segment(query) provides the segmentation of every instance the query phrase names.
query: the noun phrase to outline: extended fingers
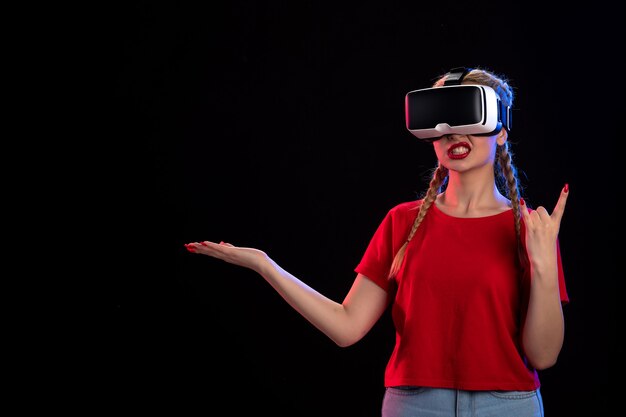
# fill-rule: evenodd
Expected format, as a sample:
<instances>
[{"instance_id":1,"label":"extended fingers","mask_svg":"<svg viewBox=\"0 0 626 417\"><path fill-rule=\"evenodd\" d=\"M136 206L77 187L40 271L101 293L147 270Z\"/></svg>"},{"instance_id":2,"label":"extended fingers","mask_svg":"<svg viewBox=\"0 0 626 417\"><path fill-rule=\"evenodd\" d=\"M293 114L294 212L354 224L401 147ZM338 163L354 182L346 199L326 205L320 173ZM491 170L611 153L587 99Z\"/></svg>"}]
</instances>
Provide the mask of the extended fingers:
<instances>
[{"instance_id":1,"label":"extended fingers","mask_svg":"<svg viewBox=\"0 0 626 417\"><path fill-rule=\"evenodd\" d=\"M198 253L200 252L205 253L205 251L200 250L205 248L211 250L209 251L214 251L216 247L220 247L217 244L209 241L202 241L200 242L193 242L184 244L185 248L189 251L193 253Z\"/></svg>"},{"instance_id":2,"label":"extended fingers","mask_svg":"<svg viewBox=\"0 0 626 417\"><path fill-rule=\"evenodd\" d=\"M553 211L552 215L559 223L563 215L569 193L569 187L566 183L561 192L559 198L557 202Z\"/></svg>"},{"instance_id":3,"label":"extended fingers","mask_svg":"<svg viewBox=\"0 0 626 417\"><path fill-rule=\"evenodd\" d=\"M520 198L520 209L522 216L524 219L526 223L528 223L529 217L529 211L524 199L522 198Z\"/></svg>"},{"instance_id":4,"label":"extended fingers","mask_svg":"<svg viewBox=\"0 0 626 417\"><path fill-rule=\"evenodd\" d=\"M196 253L196 245L198 245L198 243L193 242L191 243L185 243L184 246L189 252Z\"/></svg>"},{"instance_id":5,"label":"extended fingers","mask_svg":"<svg viewBox=\"0 0 626 417\"><path fill-rule=\"evenodd\" d=\"M195 253L201 253L206 254L212 256L217 256L224 253L224 248L234 248L235 246L229 243L221 241L219 244L214 242L208 241L201 241L199 242L193 242L184 244L185 248L190 252Z\"/></svg>"}]
</instances>

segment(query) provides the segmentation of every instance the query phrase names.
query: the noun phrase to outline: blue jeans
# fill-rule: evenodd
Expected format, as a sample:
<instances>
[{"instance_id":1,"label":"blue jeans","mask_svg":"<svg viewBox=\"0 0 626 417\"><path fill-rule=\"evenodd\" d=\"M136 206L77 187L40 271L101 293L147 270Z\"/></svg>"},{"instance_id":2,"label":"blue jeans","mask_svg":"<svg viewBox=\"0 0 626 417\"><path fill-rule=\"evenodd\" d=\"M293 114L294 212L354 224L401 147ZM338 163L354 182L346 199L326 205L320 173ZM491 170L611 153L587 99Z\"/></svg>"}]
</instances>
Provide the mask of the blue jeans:
<instances>
[{"instance_id":1,"label":"blue jeans","mask_svg":"<svg viewBox=\"0 0 626 417\"><path fill-rule=\"evenodd\" d=\"M385 391L382 407L382 417L543 417L543 403L539 389L531 391L472 391L419 387L389 387Z\"/></svg>"}]
</instances>

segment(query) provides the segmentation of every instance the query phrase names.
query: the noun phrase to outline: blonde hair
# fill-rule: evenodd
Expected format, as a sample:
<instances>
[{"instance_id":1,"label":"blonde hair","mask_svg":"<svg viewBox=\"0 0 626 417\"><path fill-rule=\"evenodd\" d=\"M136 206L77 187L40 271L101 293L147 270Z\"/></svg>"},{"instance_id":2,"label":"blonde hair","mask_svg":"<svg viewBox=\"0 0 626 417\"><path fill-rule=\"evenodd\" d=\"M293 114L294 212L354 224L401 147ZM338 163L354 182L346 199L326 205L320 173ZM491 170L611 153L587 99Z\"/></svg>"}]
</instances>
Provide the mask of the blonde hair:
<instances>
[{"instance_id":1,"label":"blonde hair","mask_svg":"<svg viewBox=\"0 0 626 417\"><path fill-rule=\"evenodd\" d=\"M497 186L499 191L510 199L514 215L514 225L518 240L518 249L521 239L521 220L520 203L521 189L517 174L517 170L512 160L513 155L509 148L509 140L502 145L497 145L494 166L494 172ZM396 276L404 260L408 244L414 236L416 232L436 198L446 184L448 175L448 169L439 163L433 174L421 205L406 240L394 257L388 277L392 279ZM494 89L504 104L512 107L514 94L512 89L505 77L497 75L484 69L474 68L463 78L462 84L476 84L489 86ZM443 86L447 75L442 75L433 85L433 87Z\"/></svg>"}]
</instances>

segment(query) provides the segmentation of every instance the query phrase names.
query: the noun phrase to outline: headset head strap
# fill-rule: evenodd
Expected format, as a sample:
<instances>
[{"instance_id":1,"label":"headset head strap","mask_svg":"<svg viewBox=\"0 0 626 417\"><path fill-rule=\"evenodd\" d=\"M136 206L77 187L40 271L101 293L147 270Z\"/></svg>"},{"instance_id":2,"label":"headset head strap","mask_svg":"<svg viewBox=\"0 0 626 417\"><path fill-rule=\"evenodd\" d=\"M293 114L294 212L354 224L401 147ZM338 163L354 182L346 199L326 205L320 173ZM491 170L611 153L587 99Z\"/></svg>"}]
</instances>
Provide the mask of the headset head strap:
<instances>
[{"instance_id":1,"label":"headset head strap","mask_svg":"<svg viewBox=\"0 0 626 417\"><path fill-rule=\"evenodd\" d=\"M446 75L446 78L444 82L444 86L453 85L460 85L463 79L471 70L471 68L461 67L451 69Z\"/></svg>"}]
</instances>

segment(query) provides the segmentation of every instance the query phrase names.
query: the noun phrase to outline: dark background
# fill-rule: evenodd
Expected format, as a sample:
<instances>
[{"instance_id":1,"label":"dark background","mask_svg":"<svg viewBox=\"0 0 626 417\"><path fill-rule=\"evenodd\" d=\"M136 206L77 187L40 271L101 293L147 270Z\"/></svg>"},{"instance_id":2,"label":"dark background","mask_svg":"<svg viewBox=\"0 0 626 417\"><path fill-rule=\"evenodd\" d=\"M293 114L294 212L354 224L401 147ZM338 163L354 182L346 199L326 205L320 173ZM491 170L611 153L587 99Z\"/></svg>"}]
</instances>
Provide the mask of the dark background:
<instances>
[{"instance_id":1,"label":"dark background","mask_svg":"<svg viewBox=\"0 0 626 417\"><path fill-rule=\"evenodd\" d=\"M516 91L514 127L510 139L529 205L552 208L565 182L571 190L559 235L571 304L566 307L566 340L557 365L540 373L547 417L608 415L613 399L612 379L621 360L617 351L617 249L608 237L618 228L614 188L618 188L619 126L623 121L623 8L605 1L551 6L539 3L482 3L251 1L208 2L131 2L102 12L108 19L103 28L98 66L106 75L102 154L109 157L100 183L101 228L121 243L99 257L104 314L95 342L98 355L88 373L96 379L94 408L185 415L380 416L384 368L393 345L393 330L387 313L365 338L350 348L337 347L287 305L259 275L208 257L189 254L182 244L200 240L224 241L265 250L277 263L335 301L342 301L355 276L354 269L386 210L423 192L436 160L431 146L417 141L404 127L404 95L410 90L430 86L436 77L457 66L479 66L507 76Z\"/></svg>"}]
</instances>

